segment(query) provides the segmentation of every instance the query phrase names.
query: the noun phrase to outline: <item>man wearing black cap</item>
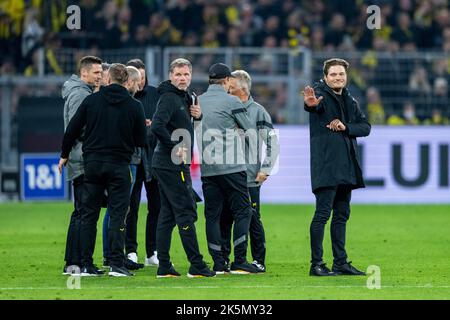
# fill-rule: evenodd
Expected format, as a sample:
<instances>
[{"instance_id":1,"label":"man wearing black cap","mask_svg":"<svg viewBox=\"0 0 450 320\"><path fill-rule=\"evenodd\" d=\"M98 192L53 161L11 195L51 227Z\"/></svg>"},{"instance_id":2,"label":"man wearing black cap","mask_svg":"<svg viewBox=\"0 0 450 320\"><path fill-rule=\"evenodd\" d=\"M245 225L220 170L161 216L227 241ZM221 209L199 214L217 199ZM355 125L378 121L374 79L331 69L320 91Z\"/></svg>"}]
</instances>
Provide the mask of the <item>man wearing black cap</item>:
<instances>
[{"instance_id":1,"label":"man wearing black cap","mask_svg":"<svg viewBox=\"0 0 450 320\"><path fill-rule=\"evenodd\" d=\"M231 71L227 65L219 63L211 66L209 70L209 86L207 92L199 97L203 115L201 133L196 137L203 137L201 147L203 158L201 168L203 193L205 198L205 214L207 239L209 252L214 260L214 271L218 274L229 272L239 274L258 273L258 269L246 260L249 227L252 211L247 184L246 167L242 144L238 129L248 130L253 127L244 106L238 98L227 94L230 86ZM220 218L225 200L235 222L233 233L234 254L235 258L229 270L222 253L221 248L222 241L220 227Z\"/></svg>"}]
</instances>

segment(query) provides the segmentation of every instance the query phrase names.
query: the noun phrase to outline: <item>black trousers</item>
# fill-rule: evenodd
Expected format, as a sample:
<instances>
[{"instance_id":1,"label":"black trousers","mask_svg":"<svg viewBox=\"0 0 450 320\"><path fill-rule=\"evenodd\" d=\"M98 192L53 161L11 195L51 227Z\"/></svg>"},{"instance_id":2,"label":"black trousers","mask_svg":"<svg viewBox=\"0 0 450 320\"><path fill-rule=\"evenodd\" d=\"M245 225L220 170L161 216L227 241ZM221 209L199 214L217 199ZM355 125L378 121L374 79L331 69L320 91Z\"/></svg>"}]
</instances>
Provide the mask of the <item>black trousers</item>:
<instances>
[{"instance_id":1,"label":"black trousers","mask_svg":"<svg viewBox=\"0 0 450 320\"><path fill-rule=\"evenodd\" d=\"M195 224L197 220L196 202L193 196L192 182L189 171L176 171L154 168L154 173L157 178L159 186L161 203L161 209L159 214L156 235L157 253L160 268L169 268L171 265L170 254L169 254L173 229L177 225L184 250L190 263L199 268L203 268L205 264L199 250Z\"/></svg>"},{"instance_id":2,"label":"black trousers","mask_svg":"<svg viewBox=\"0 0 450 320\"><path fill-rule=\"evenodd\" d=\"M252 258L259 263L265 265L266 248L265 233L260 213L260 186L256 187L250 187L248 188L250 196L252 208L252 213L249 230L250 242ZM223 210L220 219L220 225L222 237L222 252L225 260L228 262L231 251L231 235L233 220L232 214L226 205L224 204Z\"/></svg>"},{"instance_id":3,"label":"black trousers","mask_svg":"<svg viewBox=\"0 0 450 320\"><path fill-rule=\"evenodd\" d=\"M66 243L65 256L66 265L81 265L81 245L80 241L81 223L81 211L80 213L82 198L83 190L83 186L84 176L82 175L73 180L72 185L73 185L74 199L74 210L72 213L68 230Z\"/></svg>"},{"instance_id":4,"label":"black trousers","mask_svg":"<svg viewBox=\"0 0 450 320\"><path fill-rule=\"evenodd\" d=\"M247 180L246 171L236 173L207 177L202 177L202 185L205 202L206 236L207 234L208 248L209 252L213 259L215 264L219 265L223 265L225 261L222 251L222 238L220 226L220 221L223 209L225 203L229 210L234 221L233 235L234 259L235 263L242 263L246 261L249 227L252 214L252 210L247 185Z\"/></svg>"},{"instance_id":5,"label":"black trousers","mask_svg":"<svg viewBox=\"0 0 450 320\"><path fill-rule=\"evenodd\" d=\"M81 242L82 266L92 265L93 261L92 257L94 253L97 230L97 223L101 207L103 194L105 189L108 191L108 205L110 216L110 220L108 232L108 242L110 250L109 257L110 264L115 266L122 267L124 262L125 220L129 205L129 193L131 186L131 176L129 164L117 164L95 161L85 163L85 173L83 195L83 203L81 209Z\"/></svg>"},{"instance_id":6,"label":"black trousers","mask_svg":"<svg viewBox=\"0 0 450 320\"><path fill-rule=\"evenodd\" d=\"M138 213L140 204L142 187L145 186L147 201L146 239L146 253L147 257L151 257L156 249L156 237L157 223L161 205L160 200L160 196L157 179L154 177L148 182L145 181L145 172L142 163L137 166L136 180L132 192L130 200L130 210L127 216L126 225L127 225L126 232L125 250L127 254L133 252L137 252L138 243L137 242L137 233Z\"/></svg>"},{"instance_id":7,"label":"black trousers","mask_svg":"<svg viewBox=\"0 0 450 320\"><path fill-rule=\"evenodd\" d=\"M333 210L333 215L330 229L333 255L334 259L334 264L342 264L346 262L347 256L345 249L346 229L346 225L350 215L351 186L342 185L334 187L321 188L315 191L316 203L316 210L310 228L312 264L321 264L323 261L323 242L325 226Z\"/></svg>"}]
</instances>

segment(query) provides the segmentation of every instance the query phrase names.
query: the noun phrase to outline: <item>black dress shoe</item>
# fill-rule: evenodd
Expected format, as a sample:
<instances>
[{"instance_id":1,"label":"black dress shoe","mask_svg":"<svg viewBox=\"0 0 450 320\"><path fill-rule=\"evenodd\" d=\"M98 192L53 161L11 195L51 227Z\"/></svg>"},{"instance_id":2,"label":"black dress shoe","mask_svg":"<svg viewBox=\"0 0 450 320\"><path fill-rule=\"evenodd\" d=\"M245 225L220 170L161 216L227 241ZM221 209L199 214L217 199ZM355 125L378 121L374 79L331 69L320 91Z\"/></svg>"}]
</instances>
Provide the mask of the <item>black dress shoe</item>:
<instances>
[{"instance_id":1,"label":"black dress shoe","mask_svg":"<svg viewBox=\"0 0 450 320\"><path fill-rule=\"evenodd\" d=\"M352 267L351 262L348 262L341 265L333 265L332 270L337 275L350 275L363 276L367 275L363 272L357 269L353 266Z\"/></svg>"},{"instance_id":2,"label":"black dress shoe","mask_svg":"<svg viewBox=\"0 0 450 320\"><path fill-rule=\"evenodd\" d=\"M325 264L315 265L317 264L312 264L310 270L310 276L333 276L335 275Z\"/></svg>"}]
</instances>

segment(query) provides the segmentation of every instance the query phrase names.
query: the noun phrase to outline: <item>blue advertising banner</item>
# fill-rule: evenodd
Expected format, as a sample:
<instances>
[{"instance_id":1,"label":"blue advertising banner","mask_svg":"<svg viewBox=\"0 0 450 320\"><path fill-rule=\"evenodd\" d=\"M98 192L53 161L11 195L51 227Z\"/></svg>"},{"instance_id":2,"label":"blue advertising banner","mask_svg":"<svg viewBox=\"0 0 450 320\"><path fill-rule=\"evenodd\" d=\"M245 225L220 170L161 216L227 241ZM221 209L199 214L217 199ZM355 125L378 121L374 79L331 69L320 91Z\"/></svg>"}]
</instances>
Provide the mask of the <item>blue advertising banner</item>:
<instances>
[{"instance_id":1,"label":"blue advertising banner","mask_svg":"<svg viewBox=\"0 0 450 320\"><path fill-rule=\"evenodd\" d=\"M21 200L25 201L56 200L67 200L68 194L68 186L66 181L65 170L60 174L58 170L59 154L39 154L25 153L21 155L20 168L21 190Z\"/></svg>"}]
</instances>

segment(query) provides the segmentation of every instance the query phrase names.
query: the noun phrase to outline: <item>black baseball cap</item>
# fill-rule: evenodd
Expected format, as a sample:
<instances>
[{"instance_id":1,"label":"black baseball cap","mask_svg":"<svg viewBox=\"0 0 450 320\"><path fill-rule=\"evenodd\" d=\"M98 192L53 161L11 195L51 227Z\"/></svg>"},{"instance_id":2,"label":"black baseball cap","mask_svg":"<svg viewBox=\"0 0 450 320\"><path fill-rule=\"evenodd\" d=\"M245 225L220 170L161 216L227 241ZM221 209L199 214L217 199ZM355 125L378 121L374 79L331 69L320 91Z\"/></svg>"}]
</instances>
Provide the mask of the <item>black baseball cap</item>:
<instances>
[{"instance_id":1,"label":"black baseball cap","mask_svg":"<svg viewBox=\"0 0 450 320\"><path fill-rule=\"evenodd\" d=\"M228 77L233 77L230 69L226 64L220 63L216 63L211 66L209 70L209 78L212 79L222 79Z\"/></svg>"}]
</instances>

